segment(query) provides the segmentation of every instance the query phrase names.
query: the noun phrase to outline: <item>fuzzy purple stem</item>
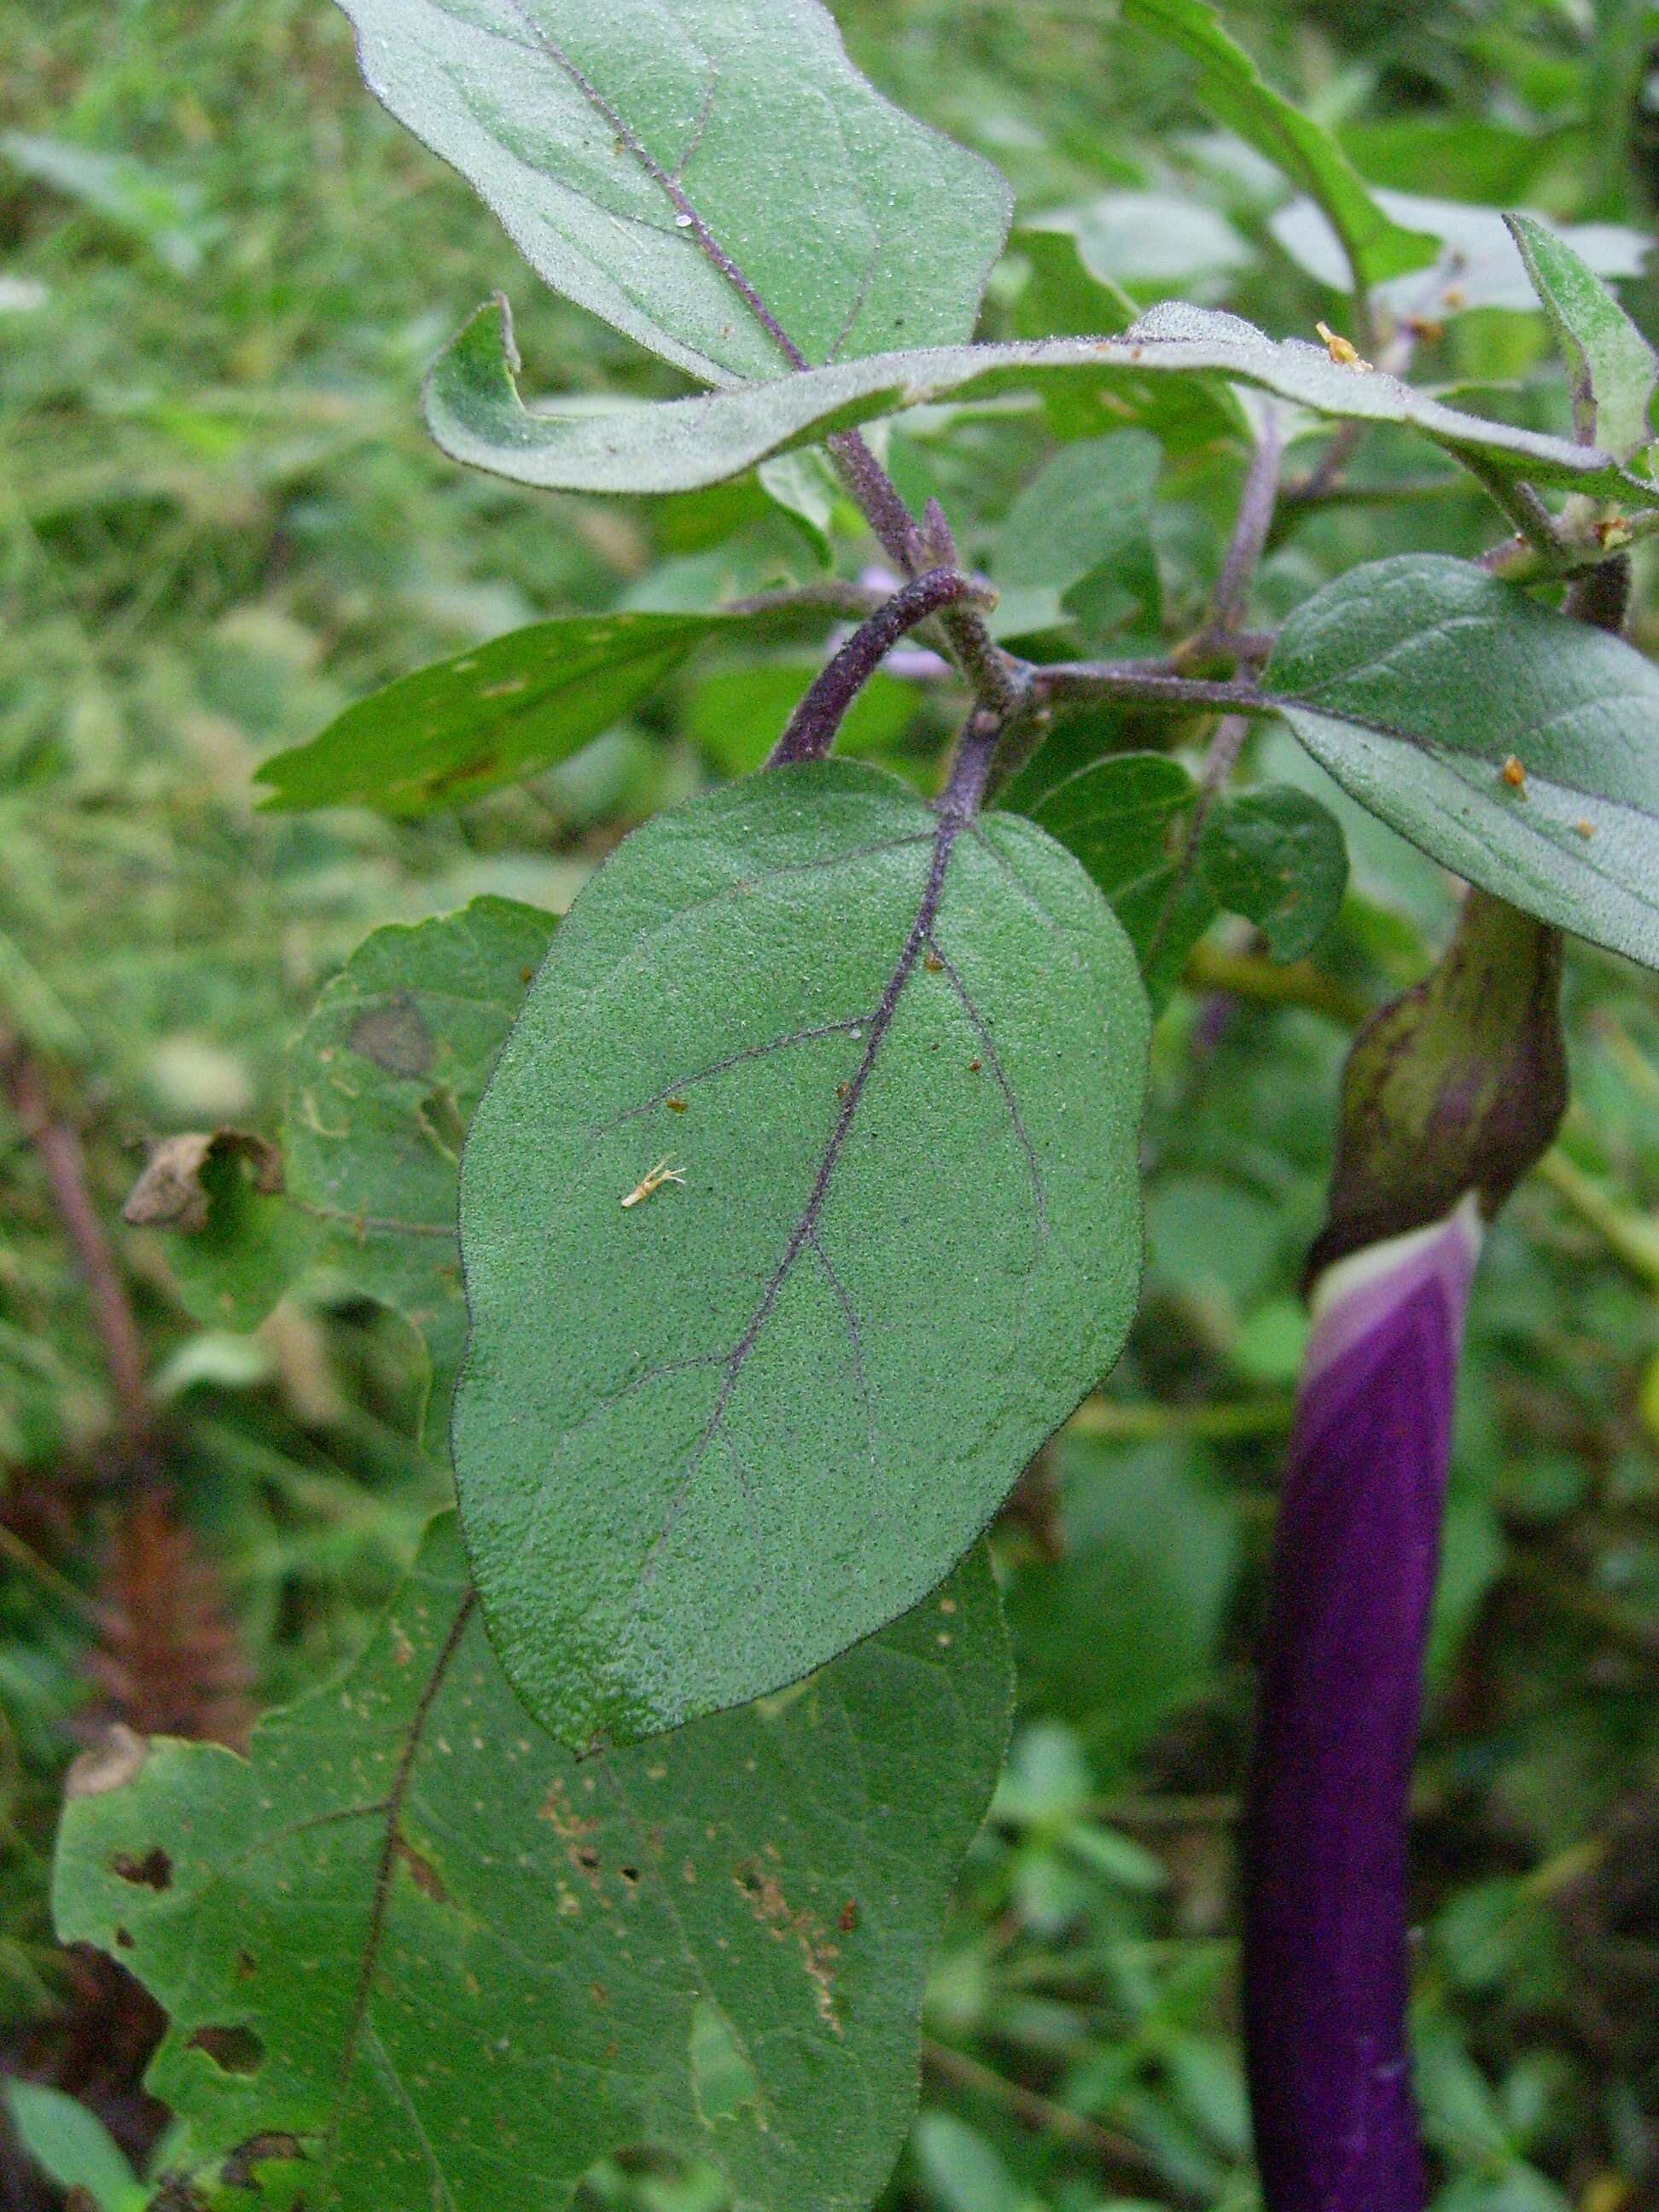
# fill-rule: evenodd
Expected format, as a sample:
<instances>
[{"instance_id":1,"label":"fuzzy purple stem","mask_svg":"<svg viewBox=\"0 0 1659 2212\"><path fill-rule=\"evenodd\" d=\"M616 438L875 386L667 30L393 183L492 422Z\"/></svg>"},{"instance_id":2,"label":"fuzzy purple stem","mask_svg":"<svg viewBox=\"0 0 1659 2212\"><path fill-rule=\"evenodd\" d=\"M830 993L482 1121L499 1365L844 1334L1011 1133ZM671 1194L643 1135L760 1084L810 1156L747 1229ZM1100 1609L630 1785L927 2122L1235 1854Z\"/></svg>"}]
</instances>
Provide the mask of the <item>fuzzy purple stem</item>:
<instances>
[{"instance_id":1,"label":"fuzzy purple stem","mask_svg":"<svg viewBox=\"0 0 1659 2212\"><path fill-rule=\"evenodd\" d=\"M861 626L819 673L796 708L768 761L768 768L822 758L829 753L844 716L886 653L909 630L940 610L980 595L981 587L951 567L931 568L899 590Z\"/></svg>"},{"instance_id":2,"label":"fuzzy purple stem","mask_svg":"<svg viewBox=\"0 0 1659 2212\"><path fill-rule=\"evenodd\" d=\"M1476 1200L1468 1197L1443 1222L1358 1250L1327 1270L1314 1291L1314 1322L1281 1502L1245 1826L1244 1989L1256 2151L1270 2212L1419 2212L1427 2193L1407 2054L1407 1814L1421 1702L1421 1660L1435 1582L1463 1316L1482 1236Z\"/></svg>"}]
</instances>

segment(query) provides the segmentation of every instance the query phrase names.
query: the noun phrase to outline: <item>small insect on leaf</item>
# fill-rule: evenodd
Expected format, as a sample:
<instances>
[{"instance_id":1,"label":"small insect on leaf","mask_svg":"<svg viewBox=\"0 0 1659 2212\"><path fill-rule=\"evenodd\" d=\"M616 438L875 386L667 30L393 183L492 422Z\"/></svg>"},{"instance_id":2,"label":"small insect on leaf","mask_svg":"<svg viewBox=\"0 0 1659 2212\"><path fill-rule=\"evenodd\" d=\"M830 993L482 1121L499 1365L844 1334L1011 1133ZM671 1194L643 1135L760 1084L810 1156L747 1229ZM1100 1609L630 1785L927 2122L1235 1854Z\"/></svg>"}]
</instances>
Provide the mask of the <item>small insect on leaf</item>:
<instances>
[{"instance_id":1,"label":"small insect on leaf","mask_svg":"<svg viewBox=\"0 0 1659 2212\"><path fill-rule=\"evenodd\" d=\"M620 1202L624 1210L635 1206L648 1198L658 1189L669 1183L684 1184L685 1178L682 1173L672 1168L669 1163L671 1156L665 1156L647 1173L631 1191L623 1197Z\"/></svg>"},{"instance_id":2,"label":"small insect on leaf","mask_svg":"<svg viewBox=\"0 0 1659 2212\"><path fill-rule=\"evenodd\" d=\"M1519 793L1524 795L1526 781L1526 769L1518 757L1512 754L1505 757L1501 772L1504 782Z\"/></svg>"},{"instance_id":3,"label":"small insect on leaf","mask_svg":"<svg viewBox=\"0 0 1659 2212\"><path fill-rule=\"evenodd\" d=\"M1323 321L1316 322L1316 328L1333 362L1352 369L1357 373L1368 374L1373 371L1374 364L1361 356L1351 341L1331 330Z\"/></svg>"}]
</instances>

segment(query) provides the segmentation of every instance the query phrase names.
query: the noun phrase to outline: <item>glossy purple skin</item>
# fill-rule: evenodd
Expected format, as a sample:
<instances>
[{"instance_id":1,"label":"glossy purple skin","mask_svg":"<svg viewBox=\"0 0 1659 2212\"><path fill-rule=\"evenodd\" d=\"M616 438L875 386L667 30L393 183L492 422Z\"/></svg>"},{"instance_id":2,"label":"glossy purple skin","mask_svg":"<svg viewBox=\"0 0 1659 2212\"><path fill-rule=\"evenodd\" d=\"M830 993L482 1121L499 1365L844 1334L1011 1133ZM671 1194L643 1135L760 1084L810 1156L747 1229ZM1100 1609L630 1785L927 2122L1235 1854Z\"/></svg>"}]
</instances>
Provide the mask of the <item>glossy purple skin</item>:
<instances>
[{"instance_id":1,"label":"glossy purple skin","mask_svg":"<svg viewBox=\"0 0 1659 2212\"><path fill-rule=\"evenodd\" d=\"M1420 1713L1422 1658L1436 1573L1462 1326L1480 1233L1471 1200L1442 1224L1350 1257L1320 1284L1281 1503L1246 1818L1245 2014L1256 2148L1268 2212L1420 2212L1426 2193L1407 2054L1407 1828L1409 1785Z\"/></svg>"}]
</instances>

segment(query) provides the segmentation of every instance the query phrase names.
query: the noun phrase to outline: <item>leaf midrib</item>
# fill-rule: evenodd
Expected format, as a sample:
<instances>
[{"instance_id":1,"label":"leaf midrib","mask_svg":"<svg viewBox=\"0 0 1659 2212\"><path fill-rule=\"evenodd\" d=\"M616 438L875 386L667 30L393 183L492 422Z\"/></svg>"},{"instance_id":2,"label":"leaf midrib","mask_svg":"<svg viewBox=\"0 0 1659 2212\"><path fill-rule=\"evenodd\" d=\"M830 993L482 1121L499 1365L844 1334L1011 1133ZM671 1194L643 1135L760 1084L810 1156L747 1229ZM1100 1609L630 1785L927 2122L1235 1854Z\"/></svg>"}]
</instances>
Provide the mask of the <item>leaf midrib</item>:
<instances>
[{"instance_id":1,"label":"leaf midrib","mask_svg":"<svg viewBox=\"0 0 1659 2212\"><path fill-rule=\"evenodd\" d=\"M806 356L788 334L736 259L720 243L697 206L674 176L662 167L624 117L574 60L529 15L520 0L507 0L512 10L538 46L615 133L617 141L672 203L702 254L732 288L759 327L776 347L790 370L799 371L811 366ZM691 151L700 141L708 121L708 107L705 107L694 132ZM738 385L747 380L730 378L710 361L714 380ZM718 70L708 97L712 105Z\"/></svg>"},{"instance_id":2,"label":"leaf midrib","mask_svg":"<svg viewBox=\"0 0 1659 2212\"><path fill-rule=\"evenodd\" d=\"M954 847L968 820L964 815L940 807L928 869L906 939L872 1018L866 1045L819 1160L811 1188L781 1256L737 1344L724 1357L726 1372L708 1420L693 1449L656 1536L636 1577L630 1615L636 1613L653 1577L656 1560L678 1522L709 1445L723 1426L725 1415L745 1366L803 1250L815 1244L817 1226L837 1164L887 1032L936 916Z\"/></svg>"}]
</instances>

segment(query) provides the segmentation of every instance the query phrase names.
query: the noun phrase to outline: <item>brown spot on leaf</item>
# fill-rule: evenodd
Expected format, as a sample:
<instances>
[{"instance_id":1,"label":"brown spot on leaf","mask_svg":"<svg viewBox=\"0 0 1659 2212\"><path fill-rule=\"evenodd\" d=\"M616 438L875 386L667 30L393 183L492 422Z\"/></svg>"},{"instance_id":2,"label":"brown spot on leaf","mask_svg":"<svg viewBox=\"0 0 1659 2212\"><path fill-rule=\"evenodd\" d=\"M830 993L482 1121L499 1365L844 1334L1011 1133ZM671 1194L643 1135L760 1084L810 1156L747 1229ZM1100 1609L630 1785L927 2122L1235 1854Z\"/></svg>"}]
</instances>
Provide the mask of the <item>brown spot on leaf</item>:
<instances>
[{"instance_id":1,"label":"brown spot on leaf","mask_svg":"<svg viewBox=\"0 0 1659 2212\"><path fill-rule=\"evenodd\" d=\"M347 1035L351 1049L396 1076L420 1078L429 1071L434 1054L434 1041L411 994L402 993L360 1014Z\"/></svg>"},{"instance_id":2,"label":"brown spot on leaf","mask_svg":"<svg viewBox=\"0 0 1659 2212\"><path fill-rule=\"evenodd\" d=\"M395 1839L394 1847L398 1857L404 1863L418 1891L431 1900L441 1904L450 1903L449 1893L440 1875L430 1861L415 1849L400 1833Z\"/></svg>"},{"instance_id":3,"label":"brown spot on leaf","mask_svg":"<svg viewBox=\"0 0 1659 2212\"><path fill-rule=\"evenodd\" d=\"M441 799L451 793L491 775L498 767L498 757L494 750L487 750L444 770L437 771L418 781L414 787L418 794L430 799Z\"/></svg>"},{"instance_id":4,"label":"brown spot on leaf","mask_svg":"<svg viewBox=\"0 0 1659 2212\"><path fill-rule=\"evenodd\" d=\"M258 2163L279 2160L298 2161L306 2155L299 2137L284 2132L265 2131L254 2136L228 2154L222 2170L224 2182L234 2189L251 2190L256 2186L252 2169Z\"/></svg>"},{"instance_id":5,"label":"brown spot on leaf","mask_svg":"<svg viewBox=\"0 0 1659 2212\"><path fill-rule=\"evenodd\" d=\"M257 2073L265 2056L263 2041L253 2031L241 2024L210 2025L195 2030L187 2039L187 2047L199 2049L222 2071L246 2077Z\"/></svg>"},{"instance_id":6,"label":"brown spot on leaf","mask_svg":"<svg viewBox=\"0 0 1659 2212\"><path fill-rule=\"evenodd\" d=\"M838 1948L808 1910L791 1908L776 1876L751 1859L739 1863L733 1869L733 1882L750 1904L757 1919L781 1942L793 1938L814 1992L816 2007L820 2017L837 2035L843 2032L834 2003L835 1966Z\"/></svg>"},{"instance_id":7,"label":"brown spot on leaf","mask_svg":"<svg viewBox=\"0 0 1659 2212\"><path fill-rule=\"evenodd\" d=\"M173 1877L172 1862L168 1855L158 1845L141 1857L130 1854L117 1854L111 1863L111 1869L118 1878L133 1885L148 1887L160 1893L171 1887Z\"/></svg>"}]
</instances>

